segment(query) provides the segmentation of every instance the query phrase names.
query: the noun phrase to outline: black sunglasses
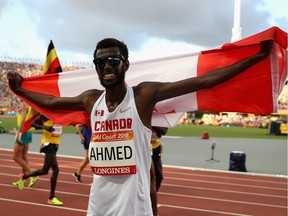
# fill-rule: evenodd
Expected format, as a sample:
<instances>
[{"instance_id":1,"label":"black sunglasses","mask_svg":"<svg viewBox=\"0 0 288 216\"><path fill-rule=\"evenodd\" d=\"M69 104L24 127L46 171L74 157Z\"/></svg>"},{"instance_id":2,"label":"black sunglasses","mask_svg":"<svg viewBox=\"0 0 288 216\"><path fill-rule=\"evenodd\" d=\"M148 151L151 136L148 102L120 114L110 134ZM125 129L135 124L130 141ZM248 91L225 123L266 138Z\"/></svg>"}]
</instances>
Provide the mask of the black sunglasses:
<instances>
[{"instance_id":1,"label":"black sunglasses","mask_svg":"<svg viewBox=\"0 0 288 216\"><path fill-rule=\"evenodd\" d=\"M124 57L121 55L115 55L117 56L112 56L106 57L100 58L102 57L94 59L93 62L97 68L99 68L103 69L107 62L110 64L108 65L114 66L118 66L120 64L121 60L124 60Z\"/></svg>"}]
</instances>

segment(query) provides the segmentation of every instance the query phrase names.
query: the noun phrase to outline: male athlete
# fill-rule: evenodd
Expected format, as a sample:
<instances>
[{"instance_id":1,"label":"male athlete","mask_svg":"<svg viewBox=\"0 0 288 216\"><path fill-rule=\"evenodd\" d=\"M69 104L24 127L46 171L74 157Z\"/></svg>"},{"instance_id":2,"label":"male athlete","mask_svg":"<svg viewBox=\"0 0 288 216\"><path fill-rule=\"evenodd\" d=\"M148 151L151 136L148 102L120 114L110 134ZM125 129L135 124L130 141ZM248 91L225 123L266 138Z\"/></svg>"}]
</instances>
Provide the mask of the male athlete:
<instances>
[{"instance_id":1,"label":"male athlete","mask_svg":"<svg viewBox=\"0 0 288 216\"><path fill-rule=\"evenodd\" d=\"M130 87L125 84L125 74L129 68L128 51L127 46L122 42L113 38L107 38L100 41L97 45L93 56L97 74L101 83L106 90L90 89L75 97L62 97L58 98L50 95L36 93L22 89L21 85L23 78L17 73L8 73L7 77L11 88L16 93L38 105L52 110L57 109L80 111L86 111L90 115L92 134L89 150L90 165L94 173L91 188L87 216L98 216L106 215L149 216L153 215L150 198L150 178L151 156L150 150L151 128L151 119L155 104L164 100L204 89L211 88L236 76L246 69L256 64L264 59L269 55L273 41L265 41L261 43L260 52L229 66L217 69L200 76L174 82L142 82L136 86Z\"/></svg>"}]
</instances>

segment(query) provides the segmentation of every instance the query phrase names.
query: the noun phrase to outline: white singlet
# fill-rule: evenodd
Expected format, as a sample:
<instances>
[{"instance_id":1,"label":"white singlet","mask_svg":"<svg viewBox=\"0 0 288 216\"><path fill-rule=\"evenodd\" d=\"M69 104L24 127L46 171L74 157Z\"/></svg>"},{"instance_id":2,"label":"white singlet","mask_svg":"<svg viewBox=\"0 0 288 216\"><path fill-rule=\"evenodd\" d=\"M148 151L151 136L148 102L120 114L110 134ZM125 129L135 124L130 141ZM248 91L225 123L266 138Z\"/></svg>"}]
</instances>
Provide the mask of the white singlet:
<instances>
[{"instance_id":1,"label":"white singlet","mask_svg":"<svg viewBox=\"0 0 288 216\"><path fill-rule=\"evenodd\" d=\"M124 99L118 107L114 111L110 113L106 105L105 91L96 102L91 113L91 122L92 134L89 149L89 158L91 169L94 174L93 181L91 188L88 208L87 213L88 216L153 216L150 197L150 173L151 159L150 146L151 130L144 126L139 117L135 103L133 89L127 86L127 91Z\"/></svg>"}]
</instances>

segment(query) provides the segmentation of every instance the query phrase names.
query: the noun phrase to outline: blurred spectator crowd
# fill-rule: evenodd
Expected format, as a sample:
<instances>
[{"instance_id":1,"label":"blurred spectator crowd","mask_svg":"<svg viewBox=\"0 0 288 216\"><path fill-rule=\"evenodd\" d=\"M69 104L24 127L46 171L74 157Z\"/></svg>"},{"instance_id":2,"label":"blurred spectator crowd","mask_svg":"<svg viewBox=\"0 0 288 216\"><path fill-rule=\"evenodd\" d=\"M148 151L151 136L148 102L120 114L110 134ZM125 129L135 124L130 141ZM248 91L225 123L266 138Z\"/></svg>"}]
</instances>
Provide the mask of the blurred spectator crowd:
<instances>
[{"instance_id":1,"label":"blurred spectator crowd","mask_svg":"<svg viewBox=\"0 0 288 216\"><path fill-rule=\"evenodd\" d=\"M34 76L41 75L43 66L43 64L30 64L24 63L8 62L4 62L0 61L0 95L1 99L0 104L0 109L6 109L10 110L17 111L18 106L19 102L19 98L14 95L10 90L8 86L8 81L7 83L6 75L8 71L13 71L18 72L24 77L29 77ZM63 72L81 69L85 68L84 67L74 66L62 66L62 68Z\"/></svg>"},{"instance_id":2,"label":"blurred spectator crowd","mask_svg":"<svg viewBox=\"0 0 288 216\"><path fill-rule=\"evenodd\" d=\"M270 117L266 116L252 115L253 114L247 115L246 115L235 113L231 113L229 114L222 114L218 115L214 114L204 114L201 120L201 123L207 125L213 125L230 126L234 126L253 127L260 127L267 128L270 121Z\"/></svg>"},{"instance_id":3,"label":"blurred spectator crowd","mask_svg":"<svg viewBox=\"0 0 288 216\"><path fill-rule=\"evenodd\" d=\"M240 126L245 128L247 127L268 128L271 121L276 121L284 118L277 114L265 115L267 116L250 114L234 113L221 113L217 114L211 113L204 113L201 118L191 118L191 114L190 116L189 113L184 115L182 119L180 120L180 124L201 125L222 126L230 127L231 126Z\"/></svg>"}]
</instances>

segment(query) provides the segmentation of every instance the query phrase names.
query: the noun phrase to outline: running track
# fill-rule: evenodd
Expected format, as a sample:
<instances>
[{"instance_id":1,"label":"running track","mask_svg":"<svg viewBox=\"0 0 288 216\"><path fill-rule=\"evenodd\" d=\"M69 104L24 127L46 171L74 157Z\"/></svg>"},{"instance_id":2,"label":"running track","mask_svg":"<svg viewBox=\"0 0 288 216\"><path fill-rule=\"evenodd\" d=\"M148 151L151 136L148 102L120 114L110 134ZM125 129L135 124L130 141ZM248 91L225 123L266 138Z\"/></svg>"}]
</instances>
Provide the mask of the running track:
<instances>
[{"instance_id":1,"label":"running track","mask_svg":"<svg viewBox=\"0 0 288 216\"><path fill-rule=\"evenodd\" d=\"M228 172L172 167L164 167L164 180L158 195L159 216L209 216L231 215L244 216L256 215L263 216L287 216L287 177L281 177L246 173ZM3 216L49 216L85 216L87 207L90 184L92 180L92 174L87 166L82 176L83 183L77 183L72 175L81 160L80 158L61 156L58 155L58 159L60 170L56 192L56 197L63 201L64 205L60 207L52 206L46 204L49 193L49 180L51 173L45 176L41 176L32 188L25 188L21 191L10 184L18 179L19 168L12 159L12 154L11 150L0 149L0 215ZM37 154L29 153L28 157L30 165L32 169L41 168L43 161L43 154Z\"/></svg>"}]
</instances>

